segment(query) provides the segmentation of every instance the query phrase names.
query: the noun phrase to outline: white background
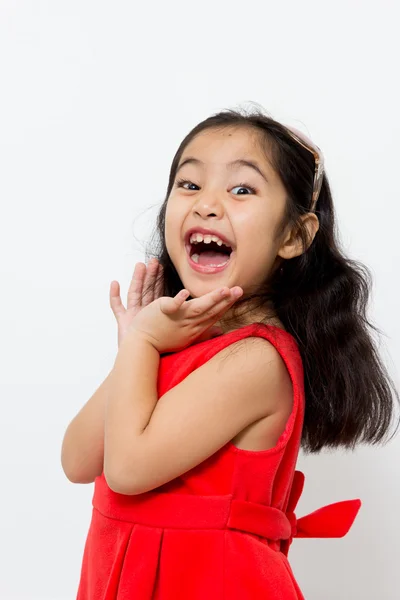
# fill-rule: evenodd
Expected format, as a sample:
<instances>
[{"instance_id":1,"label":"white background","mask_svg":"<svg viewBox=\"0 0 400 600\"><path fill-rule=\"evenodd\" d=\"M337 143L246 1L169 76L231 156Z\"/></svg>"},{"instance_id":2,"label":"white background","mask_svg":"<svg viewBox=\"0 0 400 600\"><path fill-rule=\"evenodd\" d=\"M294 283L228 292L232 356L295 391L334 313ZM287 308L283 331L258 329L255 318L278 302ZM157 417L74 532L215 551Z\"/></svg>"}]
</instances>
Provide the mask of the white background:
<instances>
[{"instance_id":1,"label":"white background","mask_svg":"<svg viewBox=\"0 0 400 600\"><path fill-rule=\"evenodd\" d=\"M258 102L277 119L302 129L324 150L343 243L350 255L365 262L373 272L374 284L370 316L383 332L381 351L395 381L399 385L400 325L398 314L399 278L399 112L398 41L399 5L394 0L315 2L162 2L44 1L2 1L0 18L1 380L0 461L0 597L5 600L74 600L90 514L93 485L72 485L63 474L60 462L61 439L69 422L110 371L117 349L116 324L108 302L109 284L114 278L121 283L124 302L134 263L144 258L143 249L157 208L165 194L170 163L180 141L195 124L218 110ZM397 600L400 523L400 435L383 447L361 447L354 453L335 452L300 458L298 467L306 473L306 486L297 512L299 517L329 502L360 497L364 504L349 535L341 540L295 540L290 555L293 569L307 600Z\"/></svg>"}]
</instances>

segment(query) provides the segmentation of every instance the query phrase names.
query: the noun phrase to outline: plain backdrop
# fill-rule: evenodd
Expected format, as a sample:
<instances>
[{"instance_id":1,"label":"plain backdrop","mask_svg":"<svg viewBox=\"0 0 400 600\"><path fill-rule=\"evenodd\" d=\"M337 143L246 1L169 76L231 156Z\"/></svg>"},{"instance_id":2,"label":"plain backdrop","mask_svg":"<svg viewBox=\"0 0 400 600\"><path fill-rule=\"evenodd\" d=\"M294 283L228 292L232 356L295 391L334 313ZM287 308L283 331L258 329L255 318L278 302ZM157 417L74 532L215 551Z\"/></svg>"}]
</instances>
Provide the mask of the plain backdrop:
<instances>
[{"instance_id":1,"label":"plain backdrop","mask_svg":"<svg viewBox=\"0 0 400 600\"><path fill-rule=\"evenodd\" d=\"M0 454L0 597L5 600L73 600L76 593L84 544L90 519L93 485L74 485L65 478L60 463L61 442L67 425L108 374L117 351L117 325L109 305L109 283L115 278L121 285L124 302L135 262L144 259L144 248L166 189L170 163L182 138L198 122L220 109L259 104L277 119L301 129L323 149L345 250L371 268L374 281L369 317L382 331L380 350L394 380L399 385L400 325L398 316L399 272L399 112L398 41L399 5L395 0L315 2L309 0L285 2L137 2L1 0L0 19L1 383ZM306 473L306 486L297 511L299 517L330 502L360 497L364 504L348 537L337 540L295 540L288 557L307 600L397 600L400 596L398 578L400 523L400 435L384 447L359 447L355 453L335 452L299 457L298 467Z\"/></svg>"}]
</instances>

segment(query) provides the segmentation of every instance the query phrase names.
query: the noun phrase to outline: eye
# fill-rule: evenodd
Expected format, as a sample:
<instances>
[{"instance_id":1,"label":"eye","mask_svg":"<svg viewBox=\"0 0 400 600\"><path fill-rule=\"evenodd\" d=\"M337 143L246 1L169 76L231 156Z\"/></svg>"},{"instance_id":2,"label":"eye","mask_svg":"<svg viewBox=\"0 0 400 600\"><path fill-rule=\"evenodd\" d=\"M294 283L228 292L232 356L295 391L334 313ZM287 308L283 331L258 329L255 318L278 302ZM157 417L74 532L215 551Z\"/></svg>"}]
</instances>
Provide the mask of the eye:
<instances>
[{"instance_id":1,"label":"eye","mask_svg":"<svg viewBox=\"0 0 400 600\"><path fill-rule=\"evenodd\" d=\"M182 179L178 179L176 183L176 187L181 187L185 189L190 189L186 187L185 188L184 184L195 185L193 186L200 187L195 184L187 180ZM192 191L194 190L190 190L188 191Z\"/></svg>"},{"instance_id":2,"label":"eye","mask_svg":"<svg viewBox=\"0 0 400 600\"><path fill-rule=\"evenodd\" d=\"M242 183L240 184L234 188L233 189L237 188L241 189L245 189L250 190L250 194L255 194L257 193L256 189L249 185L245 183ZM243 194L241 193L237 195L246 195L248 194Z\"/></svg>"}]
</instances>

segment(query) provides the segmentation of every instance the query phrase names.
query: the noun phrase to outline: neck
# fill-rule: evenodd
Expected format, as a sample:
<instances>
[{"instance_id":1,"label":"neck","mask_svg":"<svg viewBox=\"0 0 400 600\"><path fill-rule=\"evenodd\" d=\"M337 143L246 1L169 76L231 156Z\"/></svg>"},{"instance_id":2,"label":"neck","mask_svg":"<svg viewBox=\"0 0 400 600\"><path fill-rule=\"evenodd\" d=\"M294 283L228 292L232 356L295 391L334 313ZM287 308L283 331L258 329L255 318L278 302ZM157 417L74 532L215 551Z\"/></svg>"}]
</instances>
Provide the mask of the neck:
<instances>
[{"instance_id":1,"label":"neck","mask_svg":"<svg viewBox=\"0 0 400 600\"><path fill-rule=\"evenodd\" d=\"M257 322L262 322L266 324L270 324L285 329L282 323L277 316L275 311L272 306L262 309L254 307L253 308L243 305L237 307L233 307L225 313L216 325L220 327L223 333L227 333L243 326Z\"/></svg>"}]
</instances>

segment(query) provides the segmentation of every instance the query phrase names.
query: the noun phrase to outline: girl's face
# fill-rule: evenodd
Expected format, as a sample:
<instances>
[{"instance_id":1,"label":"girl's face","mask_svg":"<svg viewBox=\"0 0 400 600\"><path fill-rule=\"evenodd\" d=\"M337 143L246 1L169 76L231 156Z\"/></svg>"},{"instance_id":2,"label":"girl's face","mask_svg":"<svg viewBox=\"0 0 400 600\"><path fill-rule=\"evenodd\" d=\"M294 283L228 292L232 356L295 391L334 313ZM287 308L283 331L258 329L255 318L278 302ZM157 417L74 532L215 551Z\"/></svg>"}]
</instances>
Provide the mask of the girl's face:
<instances>
[{"instance_id":1,"label":"girl's face","mask_svg":"<svg viewBox=\"0 0 400 600\"><path fill-rule=\"evenodd\" d=\"M223 131L207 130L197 135L185 149L179 163L174 183L167 202L165 226L165 233L167 250L185 288L189 290L192 297L197 297L221 286L242 286L245 295L266 280L274 267L282 242L282 238L277 239L277 230L284 216L286 192L280 179L266 159L258 144L255 132L242 128L230 128ZM243 163L250 162L253 166Z\"/></svg>"}]
</instances>

